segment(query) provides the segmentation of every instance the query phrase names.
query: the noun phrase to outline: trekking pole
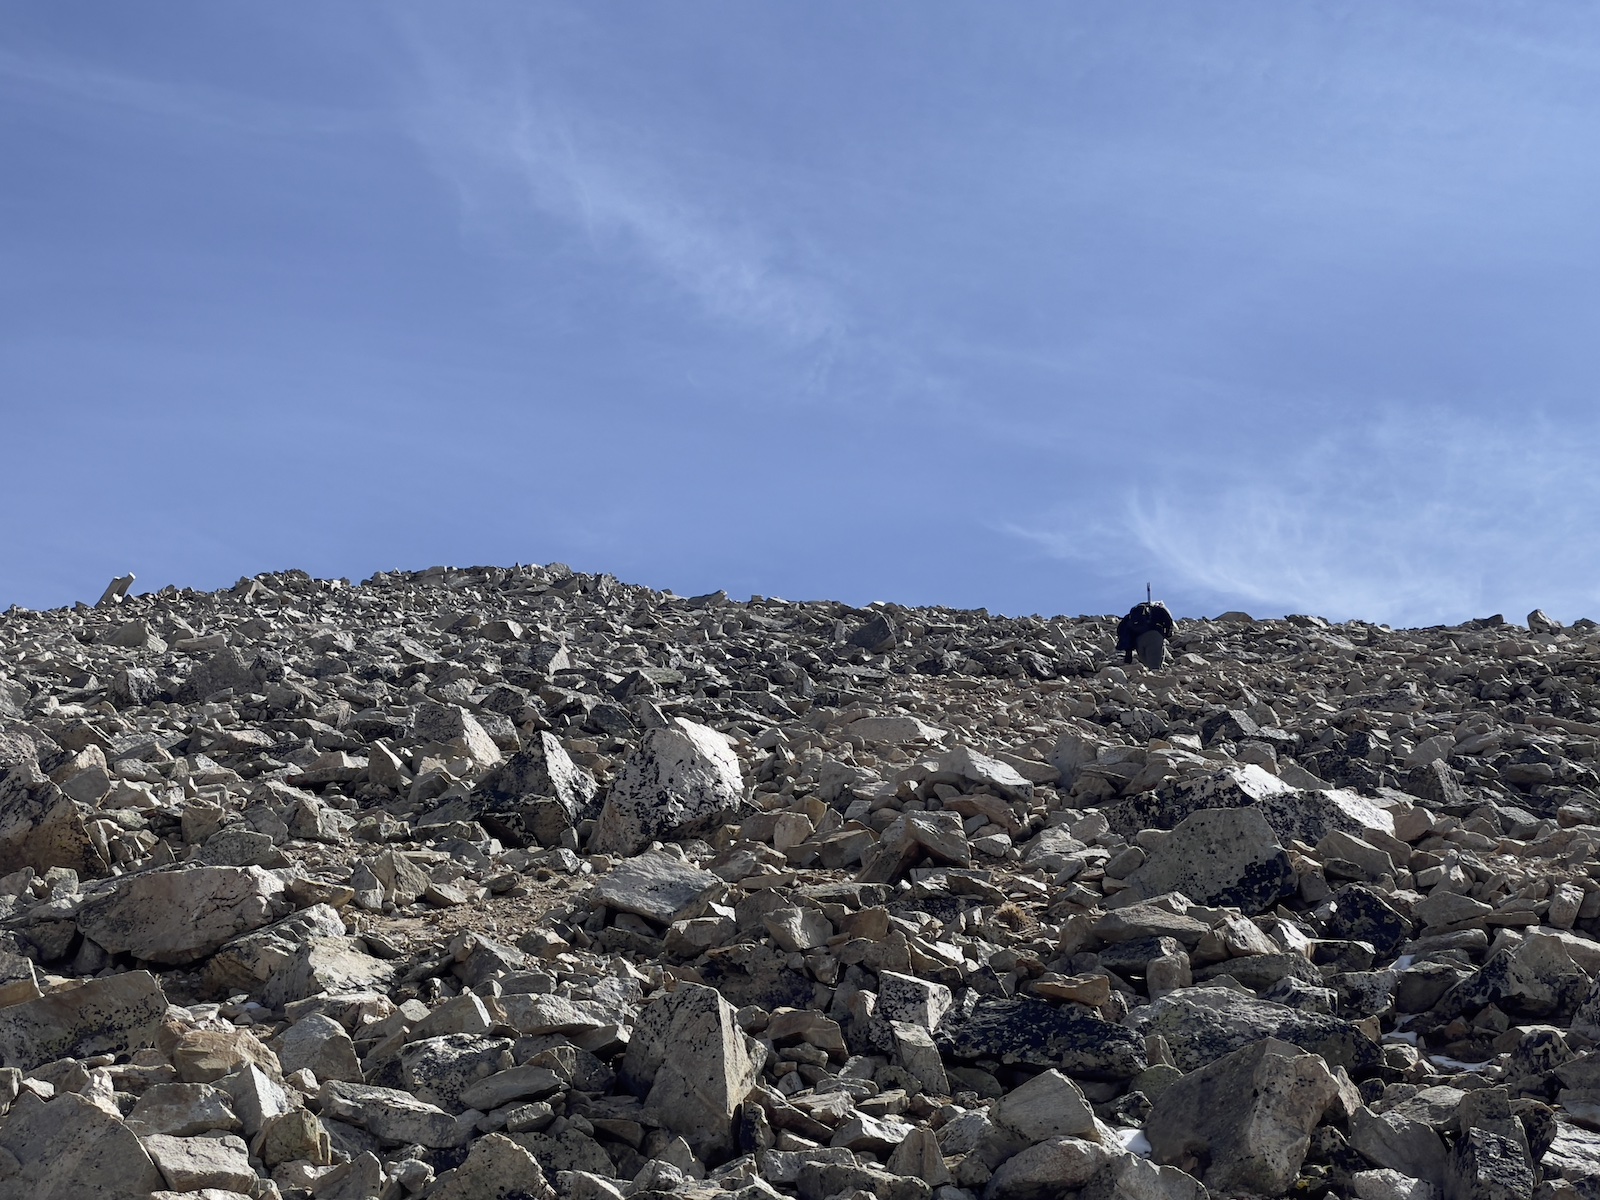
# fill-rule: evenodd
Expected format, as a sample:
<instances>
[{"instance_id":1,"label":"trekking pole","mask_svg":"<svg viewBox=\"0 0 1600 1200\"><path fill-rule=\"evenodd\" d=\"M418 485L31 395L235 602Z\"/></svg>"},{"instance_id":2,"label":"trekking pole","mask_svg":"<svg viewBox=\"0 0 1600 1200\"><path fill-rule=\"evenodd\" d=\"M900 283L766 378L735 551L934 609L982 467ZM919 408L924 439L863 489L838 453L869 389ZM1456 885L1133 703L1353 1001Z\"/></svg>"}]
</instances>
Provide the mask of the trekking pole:
<instances>
[{"instance_id":1,"label":"trekking pole","mask_svg":"<svg viewBox=\"0 0 1600 1200\"><path fill-rule=\"evenodd\" d=\"M1151 586L1147 581L1147 603L1150 603L1152 599Z\"/></svg>"}]
</instances>

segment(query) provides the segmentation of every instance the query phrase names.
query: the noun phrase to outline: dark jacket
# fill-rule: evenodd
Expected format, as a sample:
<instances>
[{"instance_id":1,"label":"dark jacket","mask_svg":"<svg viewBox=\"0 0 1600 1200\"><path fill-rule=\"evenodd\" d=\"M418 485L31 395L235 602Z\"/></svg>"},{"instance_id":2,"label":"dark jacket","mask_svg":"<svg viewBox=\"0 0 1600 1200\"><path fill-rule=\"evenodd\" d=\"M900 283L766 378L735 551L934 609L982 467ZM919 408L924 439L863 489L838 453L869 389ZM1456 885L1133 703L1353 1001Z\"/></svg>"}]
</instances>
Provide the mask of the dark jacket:
<instances>
[{"instance_id":1,"label":"dark jacket","mask_svg":"<svg viewBox=\"0 0 1600 1200\"><path fill-rule=\"evenodd\" d=\"M1117 651L1130 652L1135 649L1138 638L1144 633L1151 630L1159 631L1165 638L1170 638L1174 630L1173 619L1168 609L1160 602L1149 603L1140 602L1119 622Z\"/></svg>"}]
</instances>

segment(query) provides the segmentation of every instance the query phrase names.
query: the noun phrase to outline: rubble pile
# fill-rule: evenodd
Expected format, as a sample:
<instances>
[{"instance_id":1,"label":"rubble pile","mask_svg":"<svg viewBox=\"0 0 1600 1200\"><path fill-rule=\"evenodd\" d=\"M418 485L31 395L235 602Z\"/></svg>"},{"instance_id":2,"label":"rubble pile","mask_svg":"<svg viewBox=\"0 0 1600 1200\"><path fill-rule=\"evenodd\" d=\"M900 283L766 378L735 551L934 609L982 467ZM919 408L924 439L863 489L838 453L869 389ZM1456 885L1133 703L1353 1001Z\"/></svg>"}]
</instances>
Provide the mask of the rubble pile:
<instances>
[{"instance_id":1,"label":"rubble pile","mask_svg":"<svg viewBox=\"0 0 1600 1200\"><path fill-rule=\"evenodd\" d=\"M1412 630L1303 616L1180 621L1163 672L1115 661L1113 617L999 619L981 611L674 596L553 565L380 574L358 586L290 571L243 580L229 591L134 594L122 576L94 606L0 617L0 1197L429 1198L881 1197L890 1200L1162 1200L1281 1195L1391 1200L1600 1198L1600 631L1544 617Z\"/></svg>"}]
</instances>

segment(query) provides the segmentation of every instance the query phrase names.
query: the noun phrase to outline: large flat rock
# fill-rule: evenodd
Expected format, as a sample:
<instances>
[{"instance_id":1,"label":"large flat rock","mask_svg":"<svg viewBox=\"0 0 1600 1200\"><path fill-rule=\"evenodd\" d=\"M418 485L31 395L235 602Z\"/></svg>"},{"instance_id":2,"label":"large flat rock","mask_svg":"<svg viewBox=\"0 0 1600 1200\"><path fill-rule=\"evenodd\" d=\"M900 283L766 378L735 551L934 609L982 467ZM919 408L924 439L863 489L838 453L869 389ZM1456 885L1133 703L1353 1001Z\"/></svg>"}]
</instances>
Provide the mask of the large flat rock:
<instances>
[{"instance_id":1,"label":"large flat rock","mask_svg":"<svg viewBox=\"0 0 1600 1200\"><path fill-rule=\"evenodd\" d=\"M662 925L699 916L725 889L724 881L713 873L693 867L668 852L653 851L625 860L595 883L595 896L609 908L642 916Z\"/></svg>"},{"instance_id":2,"label":"large flat rock","mask_svg":"<svg viewBox=\"0 0 1600 1200\"><path fill-rule=\"evenodd\" d=\"M145 1200L166 1183L135 1134L121 1121L74 1093L66 1092L45 1103L30 1095L17 1101L0 1126L0 1148L16 1160L20 1169L15 1175L0 1181L0 1196L24 1200Z\"/></svg>"},{"instance_id":3,"label":"large flat rock","mask_svg":"<svg viewBox=\"0 0 1600 1200\"><path fill-rule=\"evenodd\" d=\"M132 971L51 992L29 1001L0 1010L0 1066L30 1069L58 1059L108 1053L121 1055L142 1047L154 1046L168 1002L160 983L148 971Z\"/></svg>"},{"instance_id":4,"label":"large flat rock","mask_svg":"<svg viewBox=\"0 0 1600 1200\"><path fill-rule=\"evenodd\" d=\"M178 870L146 872L121 879L108 891L84 901L77 918L81 933L112 953L126 952L141 960L172 965L188 964L205 957L236 937L266 925L288 913L290 905L284 898L284 880L259 868L203 867Z\"/></svg>"}]
</instances>

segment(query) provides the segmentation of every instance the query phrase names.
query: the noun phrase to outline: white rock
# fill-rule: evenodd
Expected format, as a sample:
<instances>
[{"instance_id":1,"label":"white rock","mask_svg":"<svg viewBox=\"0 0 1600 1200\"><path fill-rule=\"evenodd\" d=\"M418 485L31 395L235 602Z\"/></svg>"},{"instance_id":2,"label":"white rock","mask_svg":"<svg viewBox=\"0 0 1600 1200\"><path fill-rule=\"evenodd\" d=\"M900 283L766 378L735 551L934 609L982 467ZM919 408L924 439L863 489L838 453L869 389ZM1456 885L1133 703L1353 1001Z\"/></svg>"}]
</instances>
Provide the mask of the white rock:
<instances>
[{"instance_id":1,"label":"white rock","mask_svg":"<svg viewBox=\"0 0 1600 1200\"><path fill-rule=\"evenodd\" d=\"M743 800L744 784L738 760L726 738L708 727L677 717L670 728L648 730L613 782L595 829L593 848L602 852L636 854L654 839L708 834L732 817Z\"/></svg>"}]
</instances>

